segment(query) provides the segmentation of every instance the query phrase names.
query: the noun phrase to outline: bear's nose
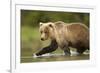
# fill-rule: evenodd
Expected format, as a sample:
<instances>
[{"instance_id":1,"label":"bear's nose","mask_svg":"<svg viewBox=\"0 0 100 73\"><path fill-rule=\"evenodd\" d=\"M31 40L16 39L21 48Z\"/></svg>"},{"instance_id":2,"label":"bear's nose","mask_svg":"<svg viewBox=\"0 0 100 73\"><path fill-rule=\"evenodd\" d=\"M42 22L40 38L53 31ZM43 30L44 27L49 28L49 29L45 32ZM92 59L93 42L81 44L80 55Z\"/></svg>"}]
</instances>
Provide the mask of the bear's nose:
<instances>
[{"instance_id":1,"label":"bear's nose","mask_svg":"<svg viewBox=\"0 0 100 73\"><path fill-rule=\"evenodd\" d=\"M42 41L45 39L41 38Z\"/></svg>"}]
</instances>

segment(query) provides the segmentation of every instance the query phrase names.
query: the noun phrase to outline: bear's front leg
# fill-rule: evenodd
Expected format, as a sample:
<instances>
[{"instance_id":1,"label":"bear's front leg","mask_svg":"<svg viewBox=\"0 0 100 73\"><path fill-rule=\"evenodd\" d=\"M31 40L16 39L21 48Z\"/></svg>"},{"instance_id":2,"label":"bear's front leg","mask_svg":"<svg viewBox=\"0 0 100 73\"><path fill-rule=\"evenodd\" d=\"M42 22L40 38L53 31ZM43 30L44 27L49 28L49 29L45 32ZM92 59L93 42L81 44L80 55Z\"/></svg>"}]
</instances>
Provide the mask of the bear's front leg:
<instances>
[{"instance_id":1,"label":"bear's front leg","mask_svg":"<svg viewBox=\"0 0 100 73\"><path fill-rule=\"evenodd\" d=\"M67 42L63 41L62 43L64 44L60 44L60 48L64 51L64 55L69 56L71 55L70 50L70 49Z\"/></svg>"},{"instance_id":2,"label":"bear's front leg","mask_svg":"<svg viewBox=\"0 0 100 73\"><path fill-rule=\"evenodd\" d=\"M38 56L48 53L55 51L58 47L58 45L56 41L57 40L52 40L50 45L46 47L45 47L42 49L37 53L34 55Z\"/></svg>"},{"instance_id":3,"label":"bear's front leg","mask_svg":"<svg viewBox=\"0 0 100 73\"><path fill-rule=\"evenodd\" d=\"M71 55L70 50L69 48L65 48L64 50L64 54L67 56L70 56Z\"/></svg>"}]
</instances>

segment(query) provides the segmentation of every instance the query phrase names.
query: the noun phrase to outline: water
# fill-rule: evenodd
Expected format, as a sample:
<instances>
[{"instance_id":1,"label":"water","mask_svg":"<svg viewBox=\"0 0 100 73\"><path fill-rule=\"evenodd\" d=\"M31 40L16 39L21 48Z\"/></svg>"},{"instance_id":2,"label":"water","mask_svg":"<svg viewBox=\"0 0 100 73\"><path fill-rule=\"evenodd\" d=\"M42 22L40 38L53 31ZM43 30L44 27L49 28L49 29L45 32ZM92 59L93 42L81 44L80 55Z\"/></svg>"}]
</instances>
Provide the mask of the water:
<instances>
[{"instance_id":1,"label":"water","mask_svg":"<svg viewBox=\"0 0 100 73\"><path fill-rule=\"evenodd\" d=\"M70 61L83 60L89 60L89 54L78 55L76 56L77 55L73 56L65 56L60 54L56 55L58 54L50 54L46 55L38 57L29 56L21 57L21 63L25 63L38 62L47 62L54 61L52 62L57 61Z\"/></svg>"}]
</instances>

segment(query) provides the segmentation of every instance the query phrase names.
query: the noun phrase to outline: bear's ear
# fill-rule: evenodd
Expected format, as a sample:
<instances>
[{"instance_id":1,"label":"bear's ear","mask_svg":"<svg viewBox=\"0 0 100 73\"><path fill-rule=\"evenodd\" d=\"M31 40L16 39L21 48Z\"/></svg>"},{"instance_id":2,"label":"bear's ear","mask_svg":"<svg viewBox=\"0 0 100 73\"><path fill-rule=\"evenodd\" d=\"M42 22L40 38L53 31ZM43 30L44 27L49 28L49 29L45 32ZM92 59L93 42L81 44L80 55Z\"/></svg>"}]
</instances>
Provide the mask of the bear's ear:
<instances>
[{"instance_id":1,"label":"bear's ear","mask_svg":"<svg viewBox=\"0 0 100 73\"><path fill-rule=\"evenodd\" d=\"M53 26L50 22L49 27L52 27L53 29Z\"/></svg>"},{"instance_id":2,"label":"bear's ear","mask_svg":"<svg viewBox=\"0 0 100 73\"><path fill-rule=\"evenodd\" d=\"M53 27L51 28L55 27L53 25L54 23L53 22L50 22L48 23L49 27Z\"/></svg>"},{"instance_id":3,"label":"bear's ear","mask_svg":"<svg viewBox=\"0 0 100 73\"><path fill-rule=\"evenodd\" d=\"M43 23L41 22L40 21L39 26L42 26Z\"/></svg>"}]
</instances>

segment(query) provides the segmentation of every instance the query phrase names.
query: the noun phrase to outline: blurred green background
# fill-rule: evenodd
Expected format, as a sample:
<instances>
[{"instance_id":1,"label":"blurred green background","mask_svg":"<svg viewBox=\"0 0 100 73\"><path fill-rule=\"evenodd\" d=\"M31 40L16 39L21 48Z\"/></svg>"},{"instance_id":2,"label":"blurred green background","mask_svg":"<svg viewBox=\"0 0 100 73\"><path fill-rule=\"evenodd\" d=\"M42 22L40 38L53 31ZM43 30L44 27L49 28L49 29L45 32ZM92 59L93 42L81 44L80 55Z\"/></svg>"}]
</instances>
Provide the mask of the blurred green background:
<instances>
[{"instance_id":1,"label":"blurred green background","mask_svg":"<svg viewBox=\"0 0 100 73\"><path fill-rule=\"evenodd\" d=\"M21 63L34 62L49 61L58 61L67 60L71 60L69 59L69 58L58 56L60 57L56 57L42 58L35 58L31 57L34 55L32 54L37 52L42 48L50 44L50 40L44 41L44 42L40 40L39 26L39 22L51 22L62 21L67 23L76 22L80 22L86 24L86 26L90 27L89 26L89 17L90 17L89 13L84 13L68 12L60 12L46 11L42 11L26 10L21 10ZM81 56L81 58L75 57L77 58L73 57L75 58L70 59L73 60L77 59L76 60L88 59L88 56L84 57L83 55L83 59ZM54 53L61 54L64 52L60 49L55 50L57 51L51 52Z\"/></svg>"}]
</instances>

